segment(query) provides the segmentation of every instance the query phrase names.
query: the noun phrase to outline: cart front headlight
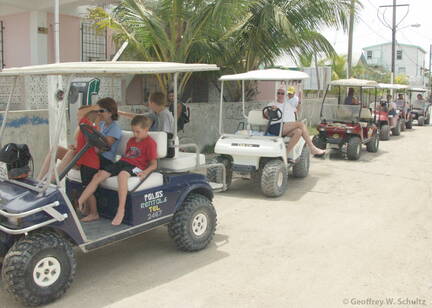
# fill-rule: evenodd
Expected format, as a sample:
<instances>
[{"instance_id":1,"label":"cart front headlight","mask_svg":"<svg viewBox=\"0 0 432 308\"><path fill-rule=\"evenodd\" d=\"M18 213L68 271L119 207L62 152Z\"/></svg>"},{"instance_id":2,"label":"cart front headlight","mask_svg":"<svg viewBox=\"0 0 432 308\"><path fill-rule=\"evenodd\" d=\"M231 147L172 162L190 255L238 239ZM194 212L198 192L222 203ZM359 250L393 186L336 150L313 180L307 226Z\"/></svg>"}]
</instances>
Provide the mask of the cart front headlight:
<instances>
[{"instance_id":1,"label":"cart front headlight","mask_svg":"<svg viewBox=\"0 0 432 308\"><path fill-rule=\"evenodd\" d=\"M346 133L349 134L353 133L352 132L352 130L351 129L347 129Z\"/></svg>"},{"instance_id":2,"label":"cart front headlight","mask_svg":"<svg viewBox=\"0 0 432 308\"><path fill-rule=\"evenodd\" d=\"M319 128L319 131L325 131L325 128Z\"/></svg>"}]
</instances>

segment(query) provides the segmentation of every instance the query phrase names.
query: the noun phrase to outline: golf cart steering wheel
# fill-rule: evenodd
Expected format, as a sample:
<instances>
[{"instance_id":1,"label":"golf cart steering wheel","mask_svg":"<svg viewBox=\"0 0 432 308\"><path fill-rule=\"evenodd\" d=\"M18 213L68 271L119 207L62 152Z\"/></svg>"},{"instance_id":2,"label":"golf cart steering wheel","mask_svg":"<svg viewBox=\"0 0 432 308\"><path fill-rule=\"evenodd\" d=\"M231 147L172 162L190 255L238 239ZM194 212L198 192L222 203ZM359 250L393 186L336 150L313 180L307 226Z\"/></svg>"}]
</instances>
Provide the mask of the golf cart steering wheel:
<instances>
[{"instance_id":1,"label":"golf cart steering wheel","mask_svg":"<svg viewBox=\"0 0 432 308\"><path fill-rule=\"evenodd\" d=\"M263 108L262 113L264 118L268 118L270 122L271 121L277 121L282 119L282 112L279 108L273 109L272 106L267 106ZM267 112L267 116L266 114Z\"/></svg>"},{"instance_id":2,"label":"golf cart steering wheel","mask_svg":"<svg viewBox=\"0 0 432 308\"><path fill-rule=\"evenodd\" d=\"M92 146L96 147L101 150L104 151L109 151L111 147L107 142L105 138L96 128L84 123L80 124L80 126L81 131L84 135L88 143Z\"/></svg>"}]
</instances>

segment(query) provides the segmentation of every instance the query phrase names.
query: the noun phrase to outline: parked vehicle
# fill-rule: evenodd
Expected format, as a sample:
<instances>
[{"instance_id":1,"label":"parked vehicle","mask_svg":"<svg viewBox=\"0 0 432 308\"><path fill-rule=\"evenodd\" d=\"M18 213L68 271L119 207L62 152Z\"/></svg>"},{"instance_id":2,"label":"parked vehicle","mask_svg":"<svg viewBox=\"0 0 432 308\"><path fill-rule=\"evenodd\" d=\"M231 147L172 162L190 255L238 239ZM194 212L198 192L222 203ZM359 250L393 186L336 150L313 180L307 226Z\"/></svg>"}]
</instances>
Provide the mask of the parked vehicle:
<instances>
[{"instance_id":1,"label":"parked vehicle","mask_svg":"<svg viewBox=\"0 0 432 308\"><path fill-rule=\"evenodd\" d=\"M186 153L177 151L184 145L178 144L177 129L172 139L164 132L150 132L157 144L158 170L144 179L133 177L129 178L125 220L120 226L112 226L111 221L117 208L117 177L112 177L103 182L97 195L101 218L96 222L81 223L71 203L72 191L82 191L81 178L72 168L77 160L92 146L104 149L109 147L101 134L92 127L84 125L80 127L87 140L87 144L75 157L53 184L48 180L55 171L54 157L61 133L65 131L66 98L54 94L69 93L60 89L55 74L72 79L75 75L90 76L99 75L115 77L137 74L173 74L175 103L177 99L177 79L179 73L190 73L200 71L213 71L218 69L216 65L136 62L87 62L83 63L65 63L6 69L0 73L0 77L7 76L15 80L20 76L39 75L48 77L48 88L56 93L49 92L49 96L58 98L54 108L60 107L60 112L50 112L50 122L54 122L56 129L49 132L54 134L50 170L42 182L30 178L14 180L4 176L0 178L0 262L2 266L3 285L17 299L24 304L33 306L46 304L60 298L70 286L74 278L77 267L73 246L77 247L85 253L142 233L162 225L167 225L169 234L179 249L186 251L197 251L205 248L212 240L216 227L216 211L212 204L213 194L212 185L217 189L223 189L223 184L209 183L204 175L190 172L200 168L207 168L204 156L199 153ZM123 132L119 154L123 151L131 132ZM219 168L222 175L225 171L223 164L212 164L213 168ZM66 192L59 181L66 175ZM3 128L0 134L0 142L4 133ZM8 119L5 115L3 126ZM11 99L6 106L8 111Z\"/></svg>"},{"instance_id":2,"label":"parked vehicle","mask_svg":"<svg viewBox=\"0 0 432 308\"><path fill-rule=\"evenodd\" d=\"M286 145L291 138L282 136L282 125L278 136L269 135L268 130L271 121L282 119L282 110L276 110L272 111L268 108L251 110L246 115L244 88L245 81L270 81L275 83L275 96L277 91L278 82L283 80L286 84L293 83L300 85L300 81L310 77L306 73L295 71L276 69L267 69L232 75L221 76L222 86L219 119L219 130L220 136L215 146L216 156L212 162L217 163L223 163L226 168L226 183L228 187L235 176L251 179L256 182L265 196L276 197L284 194L288 186L288 172L291 168L293 176L298 178L307 177L309 170L310 154L304 140L300 138L293 150L287 154ZM242 81L242 109L246 124L242 122L235 133L224 133L224 114L223 105L224 85L225 81ZM216 169L208 169L208 176L210 181L220 182L220 175ZM269 119L264 118L267 111Z\"/></svg>"},{"instance_id":3,"label":"parked vehicle","mask_svg":"<svg viewBox=\"0 0 432 308\"><path fill-rule=\"evenodd\" d=\"M409 98L412 106L411 111L411 116L413 121L416 121L418 126L430 125L431 113L432 109L430 104L425 98L428 89L421 88L411 87L408 88ZM419 94L422 95L422 100L418 100L417 97Z\"/></svg>"},{"instance_id":4,"label":"parked vehicle","mask_svg":"<svg viewBox=\"0 0 432 308\"><path fill-rule=\"evenodd\" d=\"M374 81L369 80L351 79L339 79L331 82L327 90L322 103L321 112L321 122L317 127L319 134L313 137L313 142L318 147L324 149L328 146L337 149L346 155L349 160L359 160L361 153L361 146L366 145L368 152L377 152L379 148L379 130L376 124L376 114L373 115L370 109L368 101L373 101L376 105L376 96L378 84ZM329 90L330 86L338 89L338 98L336 103L326 97ZM359 93L359 98L354 97L354 93ZM371 98L373 92L374 99Z\"/></svg>"}]
</instances>

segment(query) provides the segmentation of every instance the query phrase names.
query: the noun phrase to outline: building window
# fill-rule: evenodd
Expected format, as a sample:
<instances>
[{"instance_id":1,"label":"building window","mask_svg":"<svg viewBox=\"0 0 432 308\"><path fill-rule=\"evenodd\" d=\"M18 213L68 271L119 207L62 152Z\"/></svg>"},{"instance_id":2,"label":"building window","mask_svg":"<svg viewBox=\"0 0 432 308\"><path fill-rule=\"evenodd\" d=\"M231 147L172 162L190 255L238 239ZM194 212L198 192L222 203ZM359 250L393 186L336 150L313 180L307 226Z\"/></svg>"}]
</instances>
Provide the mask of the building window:
<instances>
[{"instance_id":1,"label":"building window","mask_svg":"<svg viewBox=\"0 0 432 308\"><path fill-rule=\"evenodd\" d=\"M398 73L401 74L406 74L406 68L404 67L399 67L398 69Z\"/></svg>"},{"instance_id":2,"label":"building window","mask_svg":"<svg viewBox=\"0 0 432 308\"><path fill-rule=\"evenodd\" d=\"M371 50L370 50L368 51L367 52L367 59L372 59L372 56L373 54Z\"/></svg>"},{"instance_id":3,"label":"building window","mask_svg":"<svg viewBox=\"0 0 432 308\"><path fill-rule=\"evenodd\" d=\"M107 60L107 30L97 31L91 22L83 21L81 25L81 49L82 61L102 61Z\"/></svg>"},{"instance_id":4,"label":"building window","mask_svg":"<svg viewBox=\"0 0 432 308\"><path fill-rule=\"evenodd\" d=\"M4 68L5 67L4 60L4 45L3 32L4 30L3 23L4 22L0 21L0 69Z\"/></svg>"},{"instance_id":5,"label":"building window","mask_svg":"<svg viewBox=\"0 0 432 308\"><path fill-rule=\"evenodd\" d=\"M396 57L397 55L397 60L402 60L402 50L397 50Z\"/></svg>"}]
</instances>

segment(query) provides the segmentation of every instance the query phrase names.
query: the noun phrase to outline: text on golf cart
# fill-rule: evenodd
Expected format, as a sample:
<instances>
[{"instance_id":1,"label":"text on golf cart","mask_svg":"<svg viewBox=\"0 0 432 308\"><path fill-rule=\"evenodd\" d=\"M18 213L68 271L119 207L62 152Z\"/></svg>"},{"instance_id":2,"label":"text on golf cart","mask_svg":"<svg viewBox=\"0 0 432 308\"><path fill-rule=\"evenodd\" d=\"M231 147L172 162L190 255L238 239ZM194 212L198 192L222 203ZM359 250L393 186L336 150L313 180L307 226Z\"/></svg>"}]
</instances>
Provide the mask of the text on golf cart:
<instances>
[{"instance_id":1,"label":"text on golf cart","mask_svg":"<svg viewBox=\"0 0 432 308\"><path fill-rule=\"evenodd\" d=\"M153 193L149 193L144 195L144 201L145 202L141 203L141 208L149 208L150 212L155 212L151 209L154 209L156 205L159 210L158 204L159 205L167 202L167 198L164 194L162 190Z\"/></svg>"}]
</instances>

